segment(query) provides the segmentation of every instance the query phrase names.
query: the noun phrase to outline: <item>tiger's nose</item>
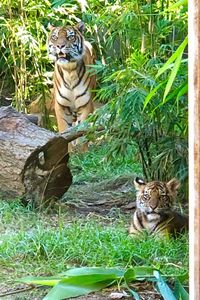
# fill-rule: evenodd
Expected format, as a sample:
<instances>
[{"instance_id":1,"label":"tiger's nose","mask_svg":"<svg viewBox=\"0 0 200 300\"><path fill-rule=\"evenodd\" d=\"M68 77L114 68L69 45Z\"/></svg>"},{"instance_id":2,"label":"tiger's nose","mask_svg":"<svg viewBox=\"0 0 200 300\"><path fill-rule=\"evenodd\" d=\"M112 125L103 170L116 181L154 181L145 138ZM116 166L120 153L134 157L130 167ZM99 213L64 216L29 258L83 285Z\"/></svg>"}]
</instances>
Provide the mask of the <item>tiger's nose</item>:
<instances>
[{"instance_id":1,"label":"tiger's nose","mask_svg":"<svg viewBox=\"0 0 200 300\"><path fill-rule=\"evenodd\" d=\"M59 44L58 43L57 48L61 49L65 47L65 44Z\"/></svg>"}]
</instances>

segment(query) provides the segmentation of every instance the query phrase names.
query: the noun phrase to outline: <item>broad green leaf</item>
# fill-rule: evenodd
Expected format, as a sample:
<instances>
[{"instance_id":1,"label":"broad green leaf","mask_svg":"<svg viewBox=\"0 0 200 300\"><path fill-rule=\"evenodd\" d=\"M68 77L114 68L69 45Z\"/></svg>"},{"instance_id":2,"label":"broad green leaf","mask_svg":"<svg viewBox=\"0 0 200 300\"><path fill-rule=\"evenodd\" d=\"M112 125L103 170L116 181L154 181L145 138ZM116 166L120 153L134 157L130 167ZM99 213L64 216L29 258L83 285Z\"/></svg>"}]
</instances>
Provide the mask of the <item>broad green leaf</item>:
<instances>
[{"instance_id":1,"label":"broad green leaf","mask_svg":"<svg viewBox=\"0 0 200 300\"><path fill-rule=\"evenodd\" d=\"M114 280L109 280L107 281L103 281L94 283L90 283L90 284L86 282L84 284L80 285L78 284L68 283L64 281L59 282L48 294L48 295L43 298L43 300L58 300L67 299L73 297L77 297L79 296L88 294L92 292L98 291L110 285L113 281Z\"/></svg>"},{"instance_id":2,"label":"broad green leaf","mask_svg":"<svg viewBox=\"0 0 200 300\"><path fill-rule=\"evenodd\" d=\"M136 278L136 277L134 268L130 268L125 272L124 277L124 278L127 283L132 281L137 279Z\"/></svg>"},{"instance_id":3,"label":"broad green leaf","mask_svg":"<svg viewBox=\"0 0 200 300\"><path fill-rule=\"evenodd\" d=\"M58 275L76 276L85 275L95 275L100 274L105 275L114 274L119 277L123 276L125 271L126 270L114 268L110 268L92 267L83 267L81 268L73 268L66 271Z\"/></svg>"},{"instance_id":4,"label":"broad green leaf","mask_svg":"<svg viewBox=\"0 0 200 300\"><path fill-rule=\"evenodd\" d=\"M174 294L178 300L189 300L189 295L188 293L184 288L181 283L177 280L176 279L175 286Z\"/></svg>"},{"instance_id":5,"label":"broad green leaf","mask_svg":"<svg viewBox=\"0 0 200 300\"><path fill-rule=\"evenodd\" d=\"M138 266L134 267L134 268L136 279L146 279L150 277L154 277L154 274L155 268L150 267L146 266Z\"/></svg>"},{"instance_id":6,"label":"broad green leaf","mask_svg":"<svg viewBox=\"0 0 200 300\"><path fill-rule=\"evenodd\" d=\"M154 277L154 273L155 269L151 267L141 266L137 266L133 268L130 268L126 271L124 275L124 279L128 282L135 280L142 280Z\"/></svg>"},{"instance_id":7,"label":"broad green leaf","mask_svg":"<svg viewBox=\"0 0 200 300\"><path fill-rule=\"evenodd\" d=\"M164 299L165 300L176 300L176 299L172 291L166 283L165 281L162 277L158 271L154 271L154 275L157 280L157 286L160 293Z\"/></svg>"},{"instance_id":8,"label":"broad green leaf","mask_svg":"<svg viewBox=\"0 0 200 300\"><path fill-rule=\"evenodd\" d=\"M156 76L156 78L157 78L169 68L170 64L172 64L177 58L181 56L182 58L182 54L188 42L188 35L181 44L173 54L167 61L159 70Z\"/></svg>"},{"instance_id":9,"label":"broad green leaf","mask_svg":"<svg viewBox=\"0 0 200 300\"><path fill-rule=\"evenodd\" d=\"M166 85L166 86L163 98L163 102L165 101L166 97L168 94L171 88L175 78L179 69L181 63L182 57L182 55L180 55L176 60L176 61L172 70L170 76Z\"/></svg>"},{"instance_id":10,"label":"broad green leaf","mask_svg":"<svg viewBox=\"0 0 200 300\"><path fill-rule=\"evenodd\" d=\"M61 276L56 276L52 277L25 277L17 280L17 281L29 284L43 285L46 286L54 286L61 280L62 280L63 277Z\"/></svg>"},{"instance_id":11,"label":"broad green leaf","mask_svg":"<svg viewBox=\"0 0 200 300\"><path fill-rule=\"evenodd\" d=\"M62 280L68 280L73 279L73 281L79 282L83 280L85 282L86 278L92 282L102 281L107 279L110 278L119 278L123 276L125 271L120 269L112 268L96 268L98 267L90 268L85 267L81 268L76 268L67 270L67 271L57 275L58 276L42 277L27 277L17 280L28 284L33 284L49 286L54 286L59 282Z\"/></svg>"}]
</instances>

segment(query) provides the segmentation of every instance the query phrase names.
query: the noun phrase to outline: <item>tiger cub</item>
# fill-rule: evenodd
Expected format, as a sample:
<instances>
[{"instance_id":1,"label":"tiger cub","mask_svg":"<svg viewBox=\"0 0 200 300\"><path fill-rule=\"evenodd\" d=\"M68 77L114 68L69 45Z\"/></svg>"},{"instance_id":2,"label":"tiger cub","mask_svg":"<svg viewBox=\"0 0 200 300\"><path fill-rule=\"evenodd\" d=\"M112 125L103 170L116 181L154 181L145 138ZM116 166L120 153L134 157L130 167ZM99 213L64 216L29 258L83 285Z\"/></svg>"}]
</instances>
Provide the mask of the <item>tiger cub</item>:
<instances>
[{"instance_id":1,"label":"tiger cub","mask_svg":"<svg viewBox=\"0 0 200 300\"><path fill-rule=\"evenodd\" d=\"M53 89L52 96L53 94L55 112L59 131L60 132L64 131L75 124L81 122L87 118L89 114L93 112L93 104L94 90L96 86L96 76L91 74L91 69L90 65L94 64L94 59L93 50L91 44L84 39L83 35L84 27L84 23L80 22L75 26L54 27L49 24L50 34L48 41L48 50L49 58L55 62L53 82Z\"/></svg>"},{"instance_id":2,"label":"tiger cub","mask_svg":"<svg viewBox=\"0 0 200 300\"><path fill-rule=\"evenodd\" d=\"M156 181L146 183L141 179L137 177L134 182L135 187L137 191L136 200L136 210L135 210L129 231L130 234L137 234L145 230L150 233L159 233L164 234L166 233L175 234L188 229L188 217L177 212L173 210L173 201L176 195L178 189L180 185L179 181L174 178L167 183Z\"/></svg>"}]
</instances>

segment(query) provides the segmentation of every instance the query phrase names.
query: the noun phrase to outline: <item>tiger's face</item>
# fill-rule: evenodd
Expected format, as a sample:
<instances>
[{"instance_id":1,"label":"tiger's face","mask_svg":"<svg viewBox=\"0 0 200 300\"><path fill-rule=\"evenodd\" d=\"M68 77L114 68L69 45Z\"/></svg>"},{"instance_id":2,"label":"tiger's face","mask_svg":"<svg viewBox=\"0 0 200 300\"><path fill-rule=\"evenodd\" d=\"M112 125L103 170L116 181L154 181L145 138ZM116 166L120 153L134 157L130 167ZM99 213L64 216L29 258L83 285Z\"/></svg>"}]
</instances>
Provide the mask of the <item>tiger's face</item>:
<instances>
[{"instance_id":1,"label":"tiger's face","mask_svg":"<svg viewBox=\"0 0 200 300\"><path fill-rule=\"evenodd\" d=\"M164 182L156 181L145 183L142 179L138 178L133 182L137 191L136 206L138 209L147 214L151 214L153 213L158 214L160 213L170 211L173 206L173 200L180 185L179 181L175 179L175 178L166 183Z\"/></svg>"},{"instance_id":2,"label":"tiger's face","mask_svg":"<svg viewBox=\"0 0 200 300\"><path fill-rule=\"evenodd\" d=\"M48 50L49 58L53 61L61 65L80 60L82 57L84 53L84 39L82 35L82 33L84 29L84 24L85 23L81 22L76 25L77 26L72 26L54 27L50 25L48 26L51 32L48 41Z\"/></svg>"}]
</instances>

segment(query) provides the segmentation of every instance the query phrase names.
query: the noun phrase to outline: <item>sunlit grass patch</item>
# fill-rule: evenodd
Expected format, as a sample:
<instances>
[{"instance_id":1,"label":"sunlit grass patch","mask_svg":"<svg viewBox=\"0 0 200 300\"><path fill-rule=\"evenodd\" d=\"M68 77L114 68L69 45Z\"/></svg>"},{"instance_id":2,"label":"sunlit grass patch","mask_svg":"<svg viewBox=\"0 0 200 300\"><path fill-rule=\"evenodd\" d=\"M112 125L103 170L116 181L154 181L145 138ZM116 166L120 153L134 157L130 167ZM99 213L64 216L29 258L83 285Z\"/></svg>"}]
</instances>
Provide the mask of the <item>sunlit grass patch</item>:
<instances>
[{"instance_id":1,"label":"sunlit grass patch","mask_svg":"<svg viewBox=\"0 0 200 300\"><path fill-rule=\"evenodd\" d=\"M25 218L26 228L20 228L11 234L4 234L1 239L0 262L3 266L10 265L15 270L15 276L21 274L32 274L36 275L43 274L55 274L63 271L70 266L97 266L112 267L116 266L123 267L128 267L138 265L147 265L160 269L163 273L171 275L180 275L188 272L188 240L187 235L183 235L175 240L172 238L161 239L151 236L143 236L135 238L129 236L127 232L126 225L122 219L106 225L100 223L96 220L92 219L75 219L71 222L61 223L54 228L44 225L37 216L33 227L33 219L29 218L29 213L27 213ZM30 224L30 228L28 230L28 224Z\"/></svg>"},{"instance_id":2,"label":"sunlit grass patch","mask_svg":"<svg viewBox=\"0 0 200 300\"><path fill-rule=\"evenodd\" d=\"M97 146L93 145L90 146L90 150L86 153L73 153L70 158L70 164L73 176L74 176L74 182L90 181L100 181L105 179L109 179L115 177L126 174L134 174L141 175L142 173L140 164L137 158L136 148L132 146L129 149L128 155L124 157L120 156L116 156L116 159L109 160L107 155L110 150L110 146L103 142Z\"/></svg>"}]
</instances>

